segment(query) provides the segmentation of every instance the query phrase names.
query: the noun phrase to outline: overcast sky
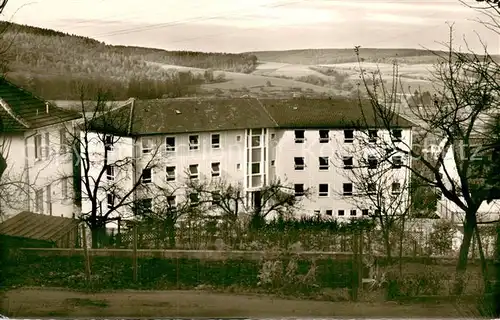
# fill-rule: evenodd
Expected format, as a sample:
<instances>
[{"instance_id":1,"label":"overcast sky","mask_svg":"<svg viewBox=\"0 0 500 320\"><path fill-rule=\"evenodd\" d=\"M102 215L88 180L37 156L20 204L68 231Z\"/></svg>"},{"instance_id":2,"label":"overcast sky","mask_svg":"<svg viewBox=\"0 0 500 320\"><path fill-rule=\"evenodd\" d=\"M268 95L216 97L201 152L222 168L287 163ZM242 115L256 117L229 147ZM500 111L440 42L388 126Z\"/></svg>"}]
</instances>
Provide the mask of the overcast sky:
<instances>
[{"instance_id":1,"label":"overcast sky","mask_svg":"<svg viewBox=\"0 0 500 320\"><path fill-rule=\"evenodd\" d=\"M355 46L389 48L397 47L442 49L439 43L448 40L448 27L446 22L455 22L455 34L457 44L464 46L463 36L476 51L480 48L477 32L487 44L491 54L500 54L500 38L473 20L484 17L476 11L461 4L459 0L388 0L384 1L372 0L131 0L10 0L2 18L13 22L49 28L86 36L112 44L136 45L169 49L234 52L304 48L351 48ZM475 4L474 0L463 0Z\"/></svg>"}]
</instances>

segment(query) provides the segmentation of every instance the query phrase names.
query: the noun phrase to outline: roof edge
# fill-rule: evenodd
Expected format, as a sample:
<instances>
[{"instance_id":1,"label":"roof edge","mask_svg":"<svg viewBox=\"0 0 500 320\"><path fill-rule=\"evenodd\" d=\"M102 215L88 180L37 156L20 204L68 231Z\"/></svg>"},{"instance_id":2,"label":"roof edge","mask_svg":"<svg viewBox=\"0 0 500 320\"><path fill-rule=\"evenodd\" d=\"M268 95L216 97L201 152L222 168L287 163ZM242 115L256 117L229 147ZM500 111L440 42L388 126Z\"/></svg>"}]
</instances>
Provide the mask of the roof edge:
<instances>
[{"instance_id":1,"label":"roof edge","mask_svg":"<svg viewBox=\"0 0 500 320\"><path fill-rule=\"evenodd\" d=\"M1 98L0 99L0 106L16 121L23 126L28 129L32 128L31 127L27 122L15 114L13 110L11 108L6 101Z\"/></svg>"}]
</instances>

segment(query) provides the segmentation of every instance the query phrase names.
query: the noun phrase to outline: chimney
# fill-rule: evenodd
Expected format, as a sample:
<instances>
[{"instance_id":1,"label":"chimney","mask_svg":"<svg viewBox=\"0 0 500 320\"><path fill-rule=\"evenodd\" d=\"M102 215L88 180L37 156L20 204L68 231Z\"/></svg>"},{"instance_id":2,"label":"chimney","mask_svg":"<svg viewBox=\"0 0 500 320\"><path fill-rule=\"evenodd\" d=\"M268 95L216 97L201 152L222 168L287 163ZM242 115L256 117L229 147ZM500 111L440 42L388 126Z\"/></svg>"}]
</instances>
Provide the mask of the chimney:
<instances>
[{"instance_id":1,"label":"chimney","mask_svg":"<svg viewBox=\"0 0 500 320\"><path fill-rule=\"evenodd\" d=\"M45 102L46 112L48 115L49 111L49 103L47 102Z\"/></svg>"}]
</instances>

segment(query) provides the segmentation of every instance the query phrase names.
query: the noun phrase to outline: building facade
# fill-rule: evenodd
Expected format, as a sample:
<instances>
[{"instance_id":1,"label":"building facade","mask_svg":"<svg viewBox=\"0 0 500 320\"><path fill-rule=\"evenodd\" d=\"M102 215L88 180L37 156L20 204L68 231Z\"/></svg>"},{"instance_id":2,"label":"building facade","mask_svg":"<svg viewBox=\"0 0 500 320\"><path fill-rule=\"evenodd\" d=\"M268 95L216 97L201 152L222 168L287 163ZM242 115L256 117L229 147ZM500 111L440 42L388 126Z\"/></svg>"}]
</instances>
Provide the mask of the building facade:
<instances>
[{"instance_id":1,"label":"building facade","mask_svg":"<svg viewBox=\"0 0 500 320\"><path fill-rule=\"evenodd\" d=\"M61 109L22 89L4 79L0 79L0 117L2 125L0 133L1 154L6 159L6 168L0 180L0 185L2 196L0 200L1 211L4 218L14 215L22 211L29 211L43 214L67 217L72 217L74 212L73 173L73 151L68 143L73 127L73 121L79 118L78 114Z\"/></svg>"},{"instance_id":2,"label":"building facade","mask_svg":"<svg viewBox=\"0 0 500 320\"><path fill-rule=\"evenodd\" d=\"M363 159L374 157L379 151L373 139L392 140L411 147L411 123L398 117L391 132L381 129L375 118L368 115L369 107L363 113L366 125L360 126L361 109L355 102L344 100L316 99L207 99L131 100L111 112L128 119L126 130L117 130L111 126L96 126L93 130L97 143L92 146L93 163L97 163L94 175L103 170L103 158L109 159L106 164L108 173L97 201L110 209L120 196L106 191L117 189L126 193L141 179L140 187L133 193L134 201L142 200L149 209L154 210L167 202L173 206L177 206L188 198L185 187L190 180L205 181L220 181L242 188L249 209L258 203L260 189L278 180L300 199L298 214L309 215L317 214L343 218L361 217L374 208L368 201L364 207L358 204L363 201L355 184L349 176ZM400 166L387 173L392 178L386 188L406 189L401 184L409 184L408 171ZM89 212L90 204L82 196L82 212ZM172 193L166 197L159 197L160 190L170 189ZM370 135L370 145L365 142L367 127L374 136ZM127 215L125 207L121 207L116 214ZM364 167L364 173L369 177L373 172ZM134 159L125 166L123 159L127 158ZM118 183L120 188L109 188Z\"/></svg>"}]
</instances>

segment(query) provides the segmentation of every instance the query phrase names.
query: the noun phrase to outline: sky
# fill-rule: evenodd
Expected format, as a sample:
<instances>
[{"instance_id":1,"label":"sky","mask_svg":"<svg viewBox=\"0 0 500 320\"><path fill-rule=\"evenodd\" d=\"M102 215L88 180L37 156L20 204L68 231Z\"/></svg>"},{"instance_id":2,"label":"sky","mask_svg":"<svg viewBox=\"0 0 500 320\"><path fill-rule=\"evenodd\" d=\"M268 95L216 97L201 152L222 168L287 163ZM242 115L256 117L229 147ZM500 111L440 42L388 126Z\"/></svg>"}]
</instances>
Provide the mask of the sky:
<instances>
[{"instance_id":1,"label":"sky","mask_svg":"<svg viewBox=\"0 0 500 320\"><path fill-rule=\"evenodd\" d=\"M352 48L358 45L367 48L415 48L444 49L443 43L449 40L449 23L454 23L454 44L463 48L467 46L476 52L482 50L481 41L487 44L490 54L500 54L500 37L483 26L477 20L489 20L485 15L466 6L458 0L241 0L14 0L10 0L6 9L0 19L19 23L48 28L89 37L111 44L146 46L172 50L188 50L218 52L235 52L319 48ZM475 0L462 0L473 5Z\"/></svg>"}]
</instances>

